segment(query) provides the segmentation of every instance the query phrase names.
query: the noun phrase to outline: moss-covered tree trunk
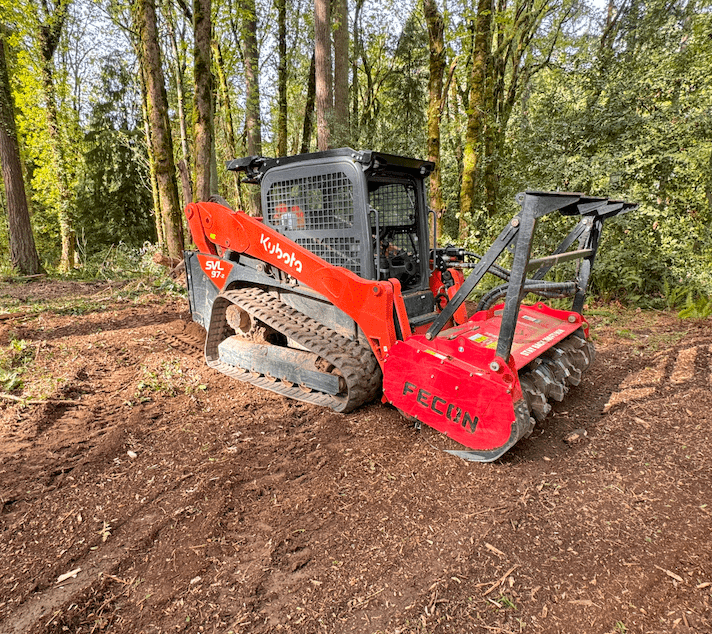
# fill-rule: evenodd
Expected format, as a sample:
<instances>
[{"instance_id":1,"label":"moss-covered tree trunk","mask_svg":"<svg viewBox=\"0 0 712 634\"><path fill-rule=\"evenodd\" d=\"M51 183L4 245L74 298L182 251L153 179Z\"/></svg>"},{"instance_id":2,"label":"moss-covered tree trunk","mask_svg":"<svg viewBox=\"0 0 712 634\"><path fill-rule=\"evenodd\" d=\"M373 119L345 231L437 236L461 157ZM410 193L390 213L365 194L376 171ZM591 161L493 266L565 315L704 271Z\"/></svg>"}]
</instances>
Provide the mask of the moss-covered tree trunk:
<instances>
[{"instance_id":1,"label":"moss-covered tree trunk","mask_svg":"<svg viewBox=\"0 0 712 634\"><path fill-rule=\"evenodd\" d=\"M15 120L14 105L5 56L5 40L4 27L0 26L0 162L7 201L10 260L14 269L25 275L37 274L41 269L32 230L26 196Z\"/></svg>"},{"instance_id":2,"label":"moss-covered tree trunk","mask_svg":"<svg viewBox=\"0 0 712 634\"><path fill-rule=\"evenodd\" d=\"M287 125L288 108L287 93L288 72L287 61L287 47L286 0L277 0L278 16L278 52L279 56L278 67L278 107L277 130L277 152L278 156L287 156L287 136L288 132Z\"/></svg>"},{"instance_id":3,"label":"moss-covered tree trunk","mask_svg":"<svg viewBox=\"0 0 712 634\"><path fill-rule=\"evenodd\" d=\"M462 241L469 233L468 219L472 217L475 206L475 186L480 160L482 134L486 117L485 106L486 100L485 96L487 72L487 66L491 48L491 30L493 6L492 0L478 0L475 39L472 54L472 61L469 79L469 97L466 111L467 120L463 158L463 169L460 199L460 211L459 236Z\"/></svg>"},{"instance_id":4,"label":"moss-covered tree trunk","mask_svg":"<svg viewBox=\"0 0 712 634\"><path fill-rule=\"evenodd\" d=\"M331 131L330 126L333 116L333 102L331 56L330 1L326 0L315 0L315 61L317 132L317 147L320 151L329 149L331 142Z\"/></svg>"},{"instance_id":5,"label":"moss-covered tree trunk","mask_svg":"<svg viewBox=\"0 0 712 634\"><path fill-rule=\"evenodd\" d=\"M41 57L42 81L46 106L46 120L55 172L57 178L58 204L57 214L61 240L61 249L60 270L67 271L74 267L74 247L75 235L71 213L71 193L59 127L54 80L54 66L53 59L67 15L70 0L59 0L52 12L45 3L37 11Z\"/></svg>"},{"instance_id":6,"label":"moss-covered tree trunk","mask_svg":"<svg viewBox=\"0 0 712 634\"><path fill-rule=\"evenodd\" d=\"M334 87L333 94L334 100L333 119L333 139L332 144L336 147L350 145L349 110L349 46L348 9L346 0L333 0L333 17L334 65Z\"/></svg>"},{"instance_id":7,"label":"moss-covered tree trunk","mask_svg":"<svg viewBox=\"0 0 712 634\"><path fill-rule=\"evenodd\" d=\"M147 107L151 138L166 246L170 257L181 258L184 244L182 218L178 194L175 165L173 157L173 144L168 113L168 106L156 21L156 12L154 0L137 0L135 7L135 17L141 42L141 61L145 73L147 93Z\"/></svg>"},{"instance_id":8,"label":"moss-covered tree trunk","mask_svg":"<svg viewBox=\"0 0 712 634\"><path fill-rule=\"evenodd\" d=\"M312 134L316 94L315 52L313 52L311 57L305 105L305 109L302 136L301 153L306 153L310 151Z\"/></svg>"},{"instance_id":9,"label":"moss-covered tree trunk","mask_svg":"<svg viewBox=\"0 0 712 634\"><path fill-rule=\"evenodd\" d=\"M225 67L221 47L218 41L214 40L212 44L215 67L217 71L220 100L222 110L217 109L217 113L222 113L227 137L228 149L228 154L230 158L236 157L238 151L232 115L232 104L229 87L227 81ZM237 179L233 181L234 185L233 194L235 198L238 208L243 208L242 198L239 183Z\"/></svg>"},{"instance_id":10,"label":"moss-covered tree trunk","mask_svg":"<svg viewBox=\"0 0 712 634\"><path fill-rule=\"evenodd\" d=\"M212 104L213 86L211 66L211 45L212 35L211 0L194 0L193 5L194 37L194 70L195 92L194 110L195 132L195 188L194 197L196 201L207 201L212 193L211 188L211 166L213 131L213 108Z\"/></svg>"},{"instance_id":11,"label":"moss-covered tree trunk","mask_svg":"<svg viewBox=\"0 0 712 634\"><path fill-rule=\"evenodd\" d=\"M190 169L191 161L190 151L188 141L188 130L185 109L185 81L186 61L179 48L174 19L173 9L170 3L167 3L164 12L174 64L173 72L175 80L176 96L176 101L181 147L181 156L188 170ZM191 201L185 200L186 203Z\"/></svg>"},{"instance_id":12,"label":"moss-covered tree trunk","mask_svg":"<svg viewBox=\"0 0 712 634\"><path fill-rule=\"evenodd\" d=\"M350 140L356 146L360 145L359 140L360 135L359 118L359 93L358 62L361 52L362 45L360 35L360 20L361 12L365 0L356 0L352 29L352 34L353 52L351 60L351 72L352 76L351 85Z\"/></svg>"},{"instance_id":13,"label":"moss-covered tree trunk","mask_svg":"<svg viewBox=\"0 0 712 634\"><path fill-rule=\"evenodd\" d=\"M443 96L443 77L445 68L444 21L435 0L423 0L423 6L429 37L429 95L427 119L428 129L428 158L436 165L430 176L429 203L436 215L438 228L438 235L442 235L443 197L442 192L440 156L441 142L441 134L440 130Z\"/></svg>"},{"instance_id":14,"label":"moss-covered tree trunk","mask_svg":"<svg viewBox=\"0 0 712 634\"><path fill-rule=\"evenodd\" d=\"M244 18L242 25L246 87L245 120L245 126L248 155L262 155L262 146L260 108L259 71L259 54L257 42L257 17L255 0L243 0L242 5ZM261 205L260 191L258 187L253 186L250 190L249 213L256 216L260 215Z\"/></svg>"},{"instance_id":15,"label":"moss-covered tree trunk","mask_svg":"<svg viewBox=\"0 0 712 634\"><path fill-rule=\"evenodd\" d=\"M154 221L156 231L157 243L162 251L165 247L165 236L160 204L160 199L156 175L156 169L151 140L151 136L150 125L148 117L146 80L143 65L140 63L140 79L142 103L141 103L147 154L152 197Z\"/></svg>"}]
</instances>

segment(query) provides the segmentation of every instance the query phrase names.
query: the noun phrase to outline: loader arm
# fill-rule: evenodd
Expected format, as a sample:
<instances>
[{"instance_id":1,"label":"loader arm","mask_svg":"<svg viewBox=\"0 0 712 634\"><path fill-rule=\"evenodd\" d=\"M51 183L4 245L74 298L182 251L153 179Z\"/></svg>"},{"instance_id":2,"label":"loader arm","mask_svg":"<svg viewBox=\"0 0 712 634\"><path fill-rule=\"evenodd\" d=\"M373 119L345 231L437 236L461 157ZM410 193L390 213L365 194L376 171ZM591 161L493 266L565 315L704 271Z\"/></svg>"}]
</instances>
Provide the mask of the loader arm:
<instances>
[{"instance_id":1,"label":"loader arm","mask_svg":"<svg viewBox=\"0 0 712 634\"><path fill-rule=\"evenodd\" d=\"M347 269L332 265L266 225L261 220L212 202L188 203L185 211L194 241L202 253L220 260L217 247L248 255L276 267L323 296L355 321L366 336L380 365L396 340L396 318L402 336L407 338L411 333L398 280L371 281L363 279Z\"/></svg>"}]
</instances>

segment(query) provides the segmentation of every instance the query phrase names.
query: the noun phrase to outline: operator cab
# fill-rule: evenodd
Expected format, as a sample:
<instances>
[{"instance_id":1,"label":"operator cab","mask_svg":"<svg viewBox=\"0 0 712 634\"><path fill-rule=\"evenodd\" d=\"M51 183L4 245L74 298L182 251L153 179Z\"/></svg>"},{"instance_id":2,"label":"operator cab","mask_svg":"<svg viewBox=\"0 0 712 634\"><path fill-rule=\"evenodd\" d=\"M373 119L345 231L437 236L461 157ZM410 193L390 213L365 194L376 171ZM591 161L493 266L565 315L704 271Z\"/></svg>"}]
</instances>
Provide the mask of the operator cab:
<instances>
[{"instance_id":1,"label":"operator cab","mask_svg":"<svg viewBox=\"0 0 712 634\"><path fill-rule=\"evenodd\" d=\"M428 211L425 192L425 179L435 167L431 162L370 151L356 151L348 147L327 151L279 158L249 157L228 162L227 169L246 173L246 181L261 185L263 219L265 223L334 266L344 267L365 279L378 280L397 279L400 283L407 313L411 319L432 314L435 301L429 287L430 268Z\"/></svg>"}]
</instances>

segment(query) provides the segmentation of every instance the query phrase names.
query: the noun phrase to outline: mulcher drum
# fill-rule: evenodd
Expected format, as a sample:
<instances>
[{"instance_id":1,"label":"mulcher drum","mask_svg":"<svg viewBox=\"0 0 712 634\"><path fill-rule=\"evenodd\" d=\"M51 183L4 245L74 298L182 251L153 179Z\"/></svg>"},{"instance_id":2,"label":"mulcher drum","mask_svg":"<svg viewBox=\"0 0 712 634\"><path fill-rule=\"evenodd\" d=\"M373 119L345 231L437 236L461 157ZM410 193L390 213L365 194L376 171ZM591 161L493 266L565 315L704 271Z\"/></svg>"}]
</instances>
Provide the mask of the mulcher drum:
<instances>
[{"instance_id":1,"label":"mulcher drum","mask_svg":"<svg viewBox=\"0 0 712 634\"><path fill-rule=\"evenodd\" d=\"M489 461L497 458L533 429L535 420L542 420L551 408L550 400L561 401L571 385L577 385L593 359L593 347L584 337L583 329L587 327L581 316L538 305L522 306L517 322L510 365L502 367L493 362L501 323L502 305L476 314L464 325L443 331L431 342L419 334L395 345L384 365L384 394L404 414L430 425L471 450L452 452L472 461Z\"/></svg>"}]
</instances>

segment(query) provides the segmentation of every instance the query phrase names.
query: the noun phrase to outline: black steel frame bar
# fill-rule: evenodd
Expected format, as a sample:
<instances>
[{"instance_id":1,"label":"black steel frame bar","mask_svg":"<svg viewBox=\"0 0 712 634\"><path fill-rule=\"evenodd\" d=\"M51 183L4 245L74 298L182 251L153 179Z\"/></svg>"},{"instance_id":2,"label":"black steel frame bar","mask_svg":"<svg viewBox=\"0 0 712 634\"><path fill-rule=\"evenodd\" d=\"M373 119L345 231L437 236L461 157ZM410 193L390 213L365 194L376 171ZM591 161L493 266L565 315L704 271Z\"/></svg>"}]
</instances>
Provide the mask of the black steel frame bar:
<instances>
[{"instance_id":1,"label":"black steel frame bar","mask_svg":"<svg viewBox=\"0 0 712 634\"><path fill-rule=\"evenodd\" d=\"M572 311L582 314L587 288L589 281L599 243L603 225L603 217L597 217L592 221L592 225L589 231L581 237L581 247L591 250L591 255L583 259L580 266L577 281L578 285L578 289L575 295L572 307Z\"/></svg>"},{"instance_id":2,"label":"black steel frame bar","mask_svg":"<svg viewBox=\"0 0 712 634\"><path fill-rule=\"evenodd\" d=\"M506 226L456 293L432 324L426 333L426 339L431 340L438 335L443 328L450 320L456 311L467 298L501 254L515 238L519 230L519 215Z\"/></svg>"},{"instance_id":3,"label":"black steel frame bar","mask_svg":"<svg viewBox=\"0 0 712 634\"><path fill-rule=\"evenodd\" d=\"M585 218L576 224L551 255L556 255L566 252L570 247L584 232L591 225ZM547 264L538 269L536 273L531 278L535 280L542 280L545 276L553 267L554 263Z\"/></svg>"},{"instance_id":4,"label":"black steel frame bar","mask_svg":"<svg viewBox=\"0 0 712 634\"><path fill-rule=\"evenodd\" d=\"M507 292L496 350L496 355L507 362L511 351L521 301L525 293L524 286L537 219L535 212L534 205L530 204L531 198L526 196L520 216L520 223Z\"/></svg>"}]
</instances>

